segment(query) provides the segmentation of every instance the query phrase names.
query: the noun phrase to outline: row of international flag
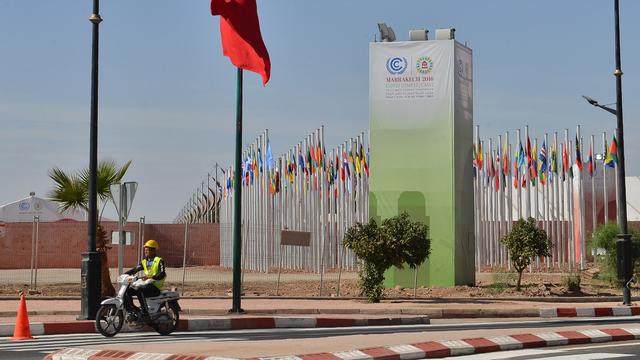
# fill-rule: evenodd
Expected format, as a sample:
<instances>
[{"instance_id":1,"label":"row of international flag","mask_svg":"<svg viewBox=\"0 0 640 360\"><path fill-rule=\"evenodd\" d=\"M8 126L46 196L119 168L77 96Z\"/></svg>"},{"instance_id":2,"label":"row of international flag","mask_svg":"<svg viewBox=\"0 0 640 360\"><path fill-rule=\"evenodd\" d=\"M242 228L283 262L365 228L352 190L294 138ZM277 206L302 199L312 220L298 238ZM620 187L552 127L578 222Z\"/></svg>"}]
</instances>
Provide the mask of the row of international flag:
<instances>
[{"instance_id":1,"label":"row of international flag","mask_svg":"<svg viewBox=\"0 0 640 360\"><path fill-rule=\"evenodd\" d=\"M327 183L330 188L342 183L349 192L353 189L352 182L363 176L369 176L369 155L362 144L351 151L343 150L340 154L336 151L334 155L327 155L325 148L321 142L314 145L309 145L298 151L297 156L284 156L275 161L273 155L270 141L268 139L264 153L261 147L254 149L247 149L246 156L243 161L242 178L242 186L249 186L255 183L261 184L257 180L263 176L268 176L269 192L275 194L290 187L299 176L303 178L306 190L313 186L317 189L321 180L320 175L325 176ZM224 197L233 195L234 172L230 170L224 189Z\"/></svg>"},{"instance_id":2,"label":"row of international flag","mask_svg":"<svg viewBox=\"0 0 640 360\"><path fill-rule=\"evenodd\" d=\"M559 154L555 144L551 144L550 156L548 156L547 144L543 141L539 151L531 143L531 139L527 137L524 144L519 141L512 159L510 155L505 141L501 150L499 145L495 152L490 151L486 152L487 159L485 165L485 153L482 142L473 143L473 155L474 177L484 169L485 171L487 184L493 181L497 190L501 183L505 184L506 177L513 176L513 188L527 187L526 172L529 171L531 186L535 186L538 181L542 186L558 177L563 181L568 177L573 178L574 174L572 168L569 164L569 157L568 144L564 143L560 145L562 153ZM575 146L575 157L574 162L581 172L586 164L588 174L592 177L597 169L597 162L594 157L593 148L593 143L590 144L587 159L583 161L579 140L576 135ZM602 165L613 168L617 165L617 142L615 134L610 144L604 143L605 152Z\"/></svg>"}]
</instances>

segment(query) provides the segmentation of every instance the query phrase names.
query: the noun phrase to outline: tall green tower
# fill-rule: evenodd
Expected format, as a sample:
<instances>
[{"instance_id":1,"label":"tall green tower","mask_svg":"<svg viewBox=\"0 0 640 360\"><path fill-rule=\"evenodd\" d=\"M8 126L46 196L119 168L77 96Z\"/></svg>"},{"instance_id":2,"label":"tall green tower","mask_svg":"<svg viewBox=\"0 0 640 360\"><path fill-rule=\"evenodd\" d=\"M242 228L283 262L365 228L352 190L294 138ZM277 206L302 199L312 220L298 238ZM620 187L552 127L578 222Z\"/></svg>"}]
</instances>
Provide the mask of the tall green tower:
<instances>
[{"instance_id":1,"label":"tall green tower","mask_svg":"<svg viewBox=\"0 0 640 360\"><path fill-rule=\"evenodd\" d=\"M473 213L474 208L472 162L473 118L472 50L453 40L434 40L430 41L376 42L369 45L369 77L371 162L370 171L370 216L381 220L407 211L413 219L429 224L432 249L429 259L417 271L418 286L451 286L475 283ZM385 275L385 286L413 287L415 274L413 270L392 268Z\"/></svg>"}]
</instances>

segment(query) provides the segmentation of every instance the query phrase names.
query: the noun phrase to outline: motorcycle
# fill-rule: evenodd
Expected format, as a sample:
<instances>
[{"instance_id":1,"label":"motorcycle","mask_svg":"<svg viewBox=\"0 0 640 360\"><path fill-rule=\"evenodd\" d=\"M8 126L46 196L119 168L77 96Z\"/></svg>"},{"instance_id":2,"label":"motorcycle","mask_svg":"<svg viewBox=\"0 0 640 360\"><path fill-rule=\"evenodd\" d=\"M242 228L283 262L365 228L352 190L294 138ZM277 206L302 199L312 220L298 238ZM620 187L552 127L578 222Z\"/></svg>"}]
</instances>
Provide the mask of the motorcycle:
<instances>
[{"instance_id":1,"label":"motorcycle","mask_svg":"<svg viewBox=\"0 0 640 360\"><path fill-rule=\"evenodd\" d=\"M179 295L176 291L161 291L160 295L153 297L145 297L149 318L145 319L138 319L143 316L141 310L139 313L125 309L124 302L124 297L126 292L129 287L136 289L144 285L151 283L151 279L144 280L130 275L123 274L118 277L118 283L120 287L116 297L107 299L102 302L96 316L95 325L96 329L105 337L112 337L119 333L125 321L130 328L135 330L143 328L146 325L151 326L154 330L162 335L169 335L177 328L179 321L179 317L180 307L178 303Z\"/></svg>"}]
</instances>

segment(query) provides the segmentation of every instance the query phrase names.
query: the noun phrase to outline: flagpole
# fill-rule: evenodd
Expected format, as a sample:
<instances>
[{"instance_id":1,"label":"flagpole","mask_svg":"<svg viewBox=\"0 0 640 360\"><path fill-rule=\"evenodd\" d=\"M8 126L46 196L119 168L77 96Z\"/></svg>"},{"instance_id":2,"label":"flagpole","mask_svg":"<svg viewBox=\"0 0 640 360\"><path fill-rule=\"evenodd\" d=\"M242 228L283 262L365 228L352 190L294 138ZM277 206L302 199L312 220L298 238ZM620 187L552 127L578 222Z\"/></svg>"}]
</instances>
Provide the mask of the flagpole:
<instances>
[{"instance_id":1,"label":"flagpole","mask_svg":"<svg viewBox=\"0 0 640 360\"><path fill-rule=\"evenodd\" d=\"M236 116L236 136L235 159L235 176L236 180L234 186L234 213L233 236L233 272L232 295L232 306L231 313L243 313L241 306L241 252L242 248L241 241L241 182L241 178L242 126L242 110L243 88L243 69L237 68L237 93Z\"/></svg>"},{"instance_id":2,"label":"flagpole","mask_svg":"<svg viewBox=\"0 0 640 360\"><path fill-rule=\"evenodd\" d=\"M522 148L521 143L520 129L516 129L516 136L518 140L517 148L518 156L516 160L518 167L518 171L516 175L517 179L516 183L518 184L517 202L517 206L518 220L522 218L522 185L520 177L520 168L519 159L521 155L520 152Z\"/></svg>"},{"instance_id":3,"label":"flagpole","mask_svg":"<svg viewBox=\"0 0 640 360\"><path fill-rule=\"evenodd\" d=\"M509 216L508 223L508 232L513 228L513 188L512 181L508 181L507 185L509 188L509 197L508 202L509 206L508 215ZM509 157L512 152L511 144L509 142L508 138L509 132L506 133L508 148L507 146L508 156L508 166L510 170L510 159ZM507 267L510 271L511 268L511 263L509 259L509 253L505 246L505 254ZM512 177L517 176L512 173Z\"/></svg>"},{"instance_id":4,"label":"flagpole","mask_svg":"<svg viewBox=\"0 0 640 360\"><path fill-rule=\"evenodd\" d=\"M565 259L570 260L567 256L568 251L567 242L566 244L567 234L568 230L567 223L568 216L565 216L565 193L566 195L565 187L565 183L568 176L565 172L564 161L565 147L566 147L564 142L559 143L561 146L562 156L559 156L562 160L561 168L562 172L561 182L559 183L558 192L558 196L560 204L559 211L559 238L558 236L560 253L559 264L564 266ZM568 213L568 206L567 208L567 215Z\"/></svg>"},{"instance_id":5,"label":"flagpole","mask_svg":"<svg viewBox=\"0 0 640 360\"><path fill-rule=\"evenodd\" d=\"M487 200L486 193L487 193L485 184L486 182L486 164L484 164L484 142L482 139L480 142L482 151L480 153L483 158L483 168L481 174L480 188L482 221L481 226L482 235L484 251L484 260L485 264L490 266L490 261L488 260L490 256L489 250L488 223L488 213Z\"/></svg>"},{"instance_id":6,"label":"flagpole","mask_svg":"<svg viewBox=\"0 0 640 360\"><path fill-rule=\"evenodd\" d=\"M503 179L504 168L502 152L504 148L503 149L502 135L498 135L497 153L501 154L497 156L497 160L499 165L497 169L497 174L499 182L498 193L498 234L496 243L497 253L497 261L500 266L503 266L502 248L500 243L500 239L503 235L504 229L503 230L504 210L505 206L504 202Z\"/></svg>"},{"instance_id":7,"label":"flagpole","mask_svg":"<svg viewBox=\"0 0 640 360\"><path fill-rule=\"evenodd\" d=\"M571 271L576 261L575 232L575 212L574 205L575 207L573 192L574 194L573 183L573 167L572 161L573 159L573 143L569 139L567 128L565 131L565 136L567 149L568 169L568 175L571 174L572 176L568 176L567 190L568 200L568 209L569 219L568 236L569 240L568 245L568 252L570 256L569 266Z\"/></svg>"},{"instance_id":8,"label":"flagpole","mask_svg":"<svg viewBox=\"0 0 640 360\"><path fill-rule=\"evenodd\" d=\"M586 268L586 251L585 236L584 232L585 232L586 209L584 197L584 187L582 174L584 170L579 168L579 192L580 220L580 238L579 236L580 244L580 269L583 270ZM580 130L580 125L577 125L577 131L576 148L578 150L578 143L580 147L584 151L583 143ZM582 154L579 155L576 149L576 160L578 155L580 156L580 164L583 164L582 159Z\"/></svg>"},{"instance_id":9,"label":"flagpole","mask_svg":"<svg viewBox=\"0 0 640 360\"><path fill-rule=\"evenodd\" d=\"M603 173L603 191L604 213L604 224L607 224L609 220L608 213L608 206L609 208L608 197L607 178L606 163L605 165L607 151L608 151L607 147L606 138L606 132L603 132L602 136L603 142L603 161L602 165Z\"/></svg>"},{"instance_id":10,"label":"flagpole","mask_svg":"<svg viewBox=\"0 0 640 360\"><path fill-rule=\"evenodd\" d=\"M554 130L553 135L553 146L556 151L553 155L553 161L555 165L553 176L555 177L552 190L553 190L553 227L554 231L553 241L555 244L556 262L559 268L561 263L560 252L560 224L558 220L560 219L560 193L559 189L560 183L560 173L558 170L558 132Z\"/></svg>"},{"instance_id":11,"label":"flagpole","mask_svg":"<svg viewBox=\"0 0 640 360\"><path fill-rule=\"evenodd\" d=\"M539 173L535 180L535 188L532 184L531 188L534 190L534 218L536 221L536 223L539 227L539 219L540 221L539 212L539 187L541 187ZM538 150L538 141L537 136L534 140L534 149L532 149L532 165L535 169L536 174L537 172L537 164L538 156L536 153ZM536 267L539 272L540 266L540 257L536 257Z\"/></svg>"},{"instance_id":12,"label":"flagpole","mask_svg":"<svg viewBox=\"0 0 640 360\"><path fill-rule=\"evenodd\" d=\"M593 152L594 139L594 135L591 135L590 157L591 175L590 179L591 181L591 186L592 220L592 233L595 232L597 224L597 214L596 209L597 205L596 203L595 182L595 178L594 178L596 170L595 164L594 160L595 160Z\"/></svg>"},{"instance_id":13,"label":"flagpole","mask_svg":"<svg viewBox=\"0 0 640 360\"><path fill-rule=\"evenodd\" d=\"M528 219L531 215L531 178L530 165L529 161L532 160L531 155L531 151L529 133L529 129L528 125L525 125L525 135L526 141L525 150L527 157L527 163L525 172L526 182L525 197L526 201L525 216Z\"/></svg>"},{"instance_id":14,"label":"flagpole","mask_svg":"<svg viewBox=\"0 0 640 360\"><path fill-rule=\"evenodd\" d=\"M478 153L479 127L477 124L475 127L474 146L473 150L475 154L472 154L474 161L473 166L475 171L474 175L474 227L475 249L476 271L480 270L482 264L481 249L481 242L479 234L479 226L480 222L479 213L478 180L479 175L478 162Z\"/></svg>"},{"instance_id":15,"label":"flagpole","mask_svg":"<svg viewBox=\"0 0 640 360\"><path fill-rule=\"evenodd\" d=\"M549 236L551 234L550 211L549 187L550 178L549 174L550 170L550 146L548 140L548 133L545 133L543 146L545 147L545 159L546 165L545 172L545 180L543 196L544 210L545 230ZM551 259L550 255L547 259L547 269L550 269L551 263Z\"/></svg>"}]
</instances>

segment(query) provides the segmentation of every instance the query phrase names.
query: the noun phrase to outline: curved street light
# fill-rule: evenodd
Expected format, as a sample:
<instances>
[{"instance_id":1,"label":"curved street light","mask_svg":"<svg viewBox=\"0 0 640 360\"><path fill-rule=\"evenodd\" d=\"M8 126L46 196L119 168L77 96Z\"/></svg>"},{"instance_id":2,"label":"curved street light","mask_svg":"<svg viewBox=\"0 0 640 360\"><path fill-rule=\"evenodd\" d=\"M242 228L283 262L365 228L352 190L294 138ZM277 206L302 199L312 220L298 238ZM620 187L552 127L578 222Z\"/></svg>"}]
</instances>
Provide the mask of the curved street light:
<instances>
[{"instance_id":1,"label":"curved street light","mask_svg":"<svg viewBox=\"0 0 640 360\"><path fill-rule=\"evenodd\" d=\"M619 0L614 0L615 34L615 70L613 74L616 79L616 108L612 109L587 96L583 96L588 103L594 106L599 107L615 115L617 119L616 135L618 144L617 154L618 160L616 168L616 174L618 182L617 203L617 220L619 231L616 247L617 253L616 258L618 279L622 287L624 305L631 305L631 292L629 286L632 279L632 263L631 236L628 232L627 216L626 209L626 194L625 171L623 124L622 91L622 75L620 53Z\"/></svg>"}]
</instances>

